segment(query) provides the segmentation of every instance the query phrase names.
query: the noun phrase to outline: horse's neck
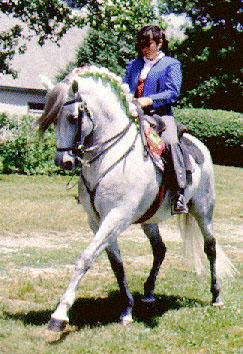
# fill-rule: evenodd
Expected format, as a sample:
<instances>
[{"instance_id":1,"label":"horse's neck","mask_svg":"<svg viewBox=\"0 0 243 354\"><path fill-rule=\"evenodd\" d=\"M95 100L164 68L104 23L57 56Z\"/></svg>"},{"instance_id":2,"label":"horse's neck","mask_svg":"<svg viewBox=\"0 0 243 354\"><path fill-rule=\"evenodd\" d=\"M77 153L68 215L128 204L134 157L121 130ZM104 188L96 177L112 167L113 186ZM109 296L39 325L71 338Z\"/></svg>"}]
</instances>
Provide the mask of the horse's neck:
<instances>
[{"instance_id":1,"label":"horse's neck","mask_svg":"<svg viewBox=\"0 0 243 354\"><path fill-rule=\"evenodd\" d=\"M129 121L128 117L122 117L122 115L119 116L119 119L113 119L111 122L108 117L106 120L107 116L103 117L99 114L100 119L96 120L96 125L94 135L95 133L95 139L98 141L104 141L109 139L115 136L121 132L126 128L129 123Z\"/></svg>"},{"instance_id":2,"label":"horse's neck","mask_svg":"<svg viewBox=\"0 0 243 354\"><path fill-rule=\"evenodd\" d=\"M92 136L92 144L101 148L100 152L103 148L106 153L102 153L98 159L88 167L83 169L83 173L86 179L89 183L91 189L94 188L99 180L100 176L104 176L112 167L116 165L118 161L128 154L131 149L138 140L136 139L137 133L137 129L134 123L127 131L126 128L129 125L130 119L126 113L126 110L119 96L114 89L110 88L108 84L103 87L101 85L93 86L91 91L87 92L84 87L83 92L80 92L82 98L86 101L88 111L89 111L94 124L94 128ZM86 155L88 160L92 160L95 156L97 154L92 152ZM143 158L142 152L141 157Z\"/></svg>"},{"instance_id":3,"label":"horse's neck","mask_svg":"<svg viewBox=\"0 0 243 354\"><path fill-rule=\"evenodd\" d=\"M102 141L110 138L115 135L121 131L127 126L129 122L129 118L126 113L124 108L120 101L119 97L111 90L107 88L98 88L95 94L89 95L82 95L86 101L88 109L94 122L95 126L94 134L94 138L97 142Z\"/></svg>"}]
</instances>

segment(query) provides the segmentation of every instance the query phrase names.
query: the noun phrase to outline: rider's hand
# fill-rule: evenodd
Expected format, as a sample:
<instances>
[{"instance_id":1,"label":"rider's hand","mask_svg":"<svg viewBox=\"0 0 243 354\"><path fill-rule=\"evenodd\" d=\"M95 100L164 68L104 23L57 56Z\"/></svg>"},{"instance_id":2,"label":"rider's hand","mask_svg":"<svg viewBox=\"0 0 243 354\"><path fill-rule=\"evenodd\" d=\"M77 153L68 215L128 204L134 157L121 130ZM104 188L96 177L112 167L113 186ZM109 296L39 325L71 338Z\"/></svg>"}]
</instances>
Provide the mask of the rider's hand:
<instances>
[{"instance_id":1,"label":"rider's hand","mask_svg":"<svg viewBox=\"0 0 243 354\"><path fill-rule=\"evenodd\" d=\"M153 100L149 97L141 97L137 99L138 104L143 108L149 106L151 106L153 104Z\"/></svg>"}]
</instances>

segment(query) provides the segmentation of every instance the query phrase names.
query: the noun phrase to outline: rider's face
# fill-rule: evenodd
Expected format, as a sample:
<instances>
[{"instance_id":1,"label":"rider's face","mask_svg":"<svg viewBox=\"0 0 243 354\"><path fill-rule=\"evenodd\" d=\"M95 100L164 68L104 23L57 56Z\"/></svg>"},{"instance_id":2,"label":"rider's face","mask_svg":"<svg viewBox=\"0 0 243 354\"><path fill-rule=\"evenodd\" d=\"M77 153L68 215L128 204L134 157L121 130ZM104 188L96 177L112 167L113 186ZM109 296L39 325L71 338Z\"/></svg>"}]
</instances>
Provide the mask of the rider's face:
<instances>
[{"instance_id":1,"label":"rider's face","mask_svg":"<svg viewBox=\"0 0 243 354\"><path fill-rule=\"evenodd\" d=\"M150 41L145 44L144 45L141 49L141 52L143 56L150 60L154 60L158 55L162 44L161 42L157 44L155 40L151 39Z\"/></svg>"}]
</instances>

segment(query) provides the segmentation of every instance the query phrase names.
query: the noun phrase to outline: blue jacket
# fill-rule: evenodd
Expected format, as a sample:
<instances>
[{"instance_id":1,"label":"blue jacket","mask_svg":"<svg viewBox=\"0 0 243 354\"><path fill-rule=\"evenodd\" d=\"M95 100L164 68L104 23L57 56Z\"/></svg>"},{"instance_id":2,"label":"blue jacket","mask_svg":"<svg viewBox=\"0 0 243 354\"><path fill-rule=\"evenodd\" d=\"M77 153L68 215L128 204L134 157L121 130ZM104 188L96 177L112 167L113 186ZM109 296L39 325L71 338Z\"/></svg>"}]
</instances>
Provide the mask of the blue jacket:
<instances>
[{"instance_id":1,"label":"blue jacket","mask_svg":"<svg viewBox=\"0 0 243 354\"><path fill-rule=\"evenodd\" d=\"M171 107L177 100L180 94L182 80L181 63L177 60L173 58L168 56L164 56L153 66L148 75L145 81L144 90L143 96L149 96L153 101L153 105L149 113L155 113L161 111L164 113L162 114L172 115ZM144 65L144 61L143 58L132 59L128 65L125 77L124 82L128 84L132 93L135 94L137 89L139 76Z\"/></svg>"}]
</instances>

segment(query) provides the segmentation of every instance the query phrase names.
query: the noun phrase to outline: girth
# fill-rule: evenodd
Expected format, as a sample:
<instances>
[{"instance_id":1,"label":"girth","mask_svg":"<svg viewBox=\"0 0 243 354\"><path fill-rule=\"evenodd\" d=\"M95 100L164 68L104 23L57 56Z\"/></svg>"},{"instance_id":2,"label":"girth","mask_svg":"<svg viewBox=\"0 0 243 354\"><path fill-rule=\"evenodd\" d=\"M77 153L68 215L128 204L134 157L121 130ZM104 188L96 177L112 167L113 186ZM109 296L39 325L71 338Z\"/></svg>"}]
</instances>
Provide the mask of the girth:
<instances>
[{"instance_id":1,"label":"girth","mask_svg":"<svg viewBox=\"0 0 243 354\"><path fill-rule=\"evenodd\" d=\"M160 206L164 198L165 194L165 184L162 182L158 193L155 199L148 210L146 211L144 215L139 218L135 223L135 224L139 223L143 223L150 219L156 213Z\"/></svg>"}]
</instances>

